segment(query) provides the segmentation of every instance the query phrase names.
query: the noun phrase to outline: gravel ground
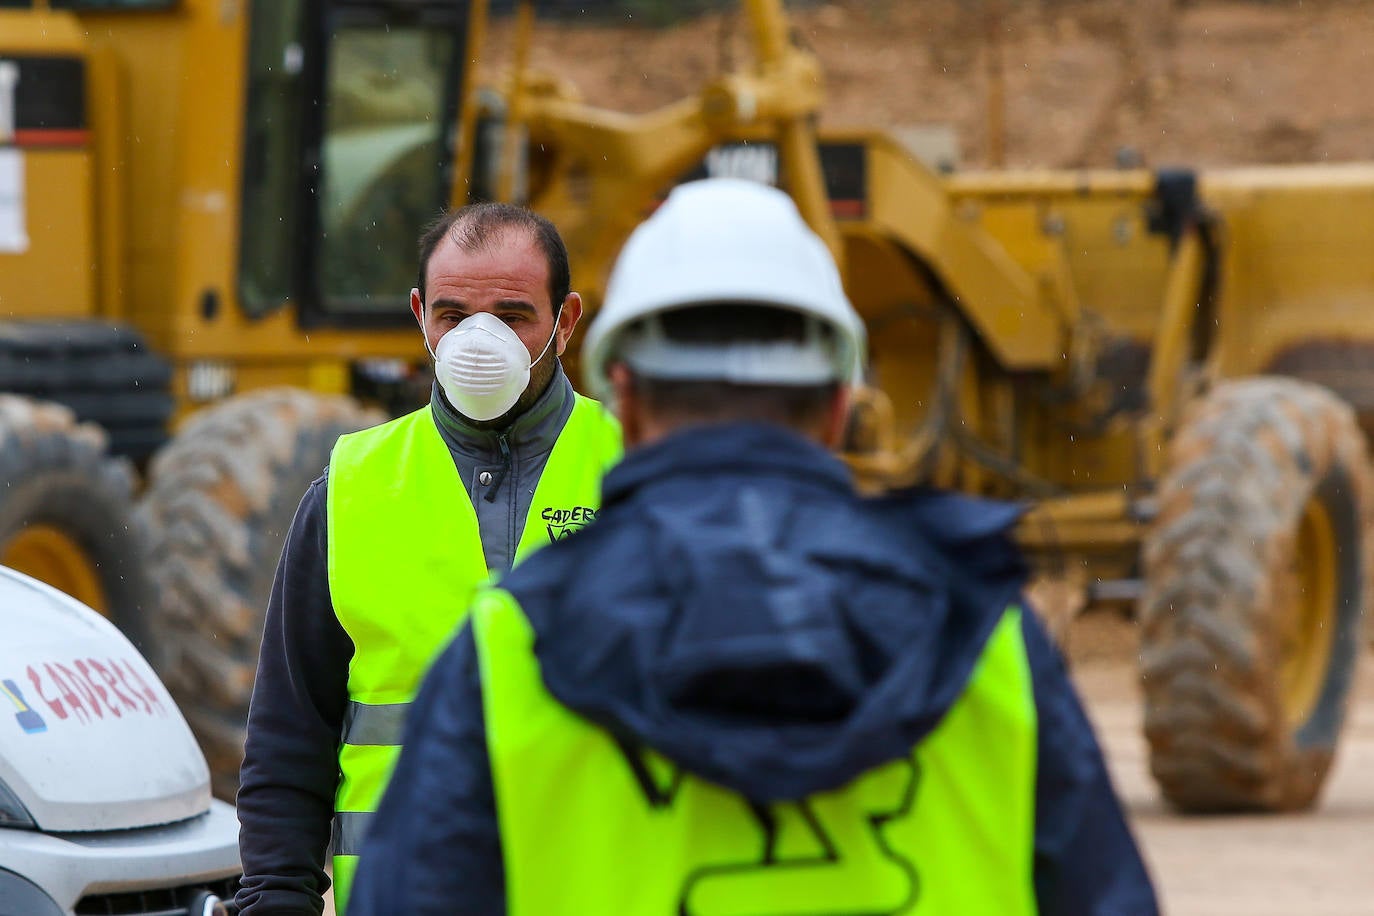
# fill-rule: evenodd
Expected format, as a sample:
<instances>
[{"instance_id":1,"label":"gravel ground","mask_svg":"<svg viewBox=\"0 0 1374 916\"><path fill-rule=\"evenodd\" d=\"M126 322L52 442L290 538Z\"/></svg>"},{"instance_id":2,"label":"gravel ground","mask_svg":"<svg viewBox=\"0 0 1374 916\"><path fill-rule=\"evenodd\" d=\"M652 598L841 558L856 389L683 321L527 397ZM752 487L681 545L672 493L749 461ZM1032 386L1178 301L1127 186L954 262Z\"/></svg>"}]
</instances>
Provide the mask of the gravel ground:
<instances>
[{"instance_id":1,"label":"gravel ground","mask_svg":"<svg viewBox=\"0 0 1374 916\"><path fill-rule=\"evenodd\" d=\"M1164 805L1149 775L1147 749L1141 728L1142 706L1128 632L1112 638L1099 623L1091 638L1069 643L1071 655L1087 655L1072 668L1109 759L1111 769L1156 882L1166 913L1172 916L1357 916L1374 912L1374 651L1362 659L1357 691L1333 770L1317 809L1306 814L1277 816L1184 817Z\"/></svg>"}]
</instances>

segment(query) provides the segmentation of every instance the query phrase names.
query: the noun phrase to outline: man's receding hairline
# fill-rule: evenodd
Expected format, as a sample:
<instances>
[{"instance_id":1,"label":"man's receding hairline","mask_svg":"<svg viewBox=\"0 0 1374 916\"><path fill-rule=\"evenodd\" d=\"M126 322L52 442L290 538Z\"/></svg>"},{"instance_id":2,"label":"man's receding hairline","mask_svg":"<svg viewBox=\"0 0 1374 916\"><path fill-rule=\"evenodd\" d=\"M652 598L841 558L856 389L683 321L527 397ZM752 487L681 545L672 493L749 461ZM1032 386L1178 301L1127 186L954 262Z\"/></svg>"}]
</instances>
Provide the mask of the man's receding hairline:
<instances>
[{"instance_id":1,"label":"man's receding hairline","mask_svg":"<svg viewBox=\"0 0 1374 916\"><path fill-rule=\"evenodd\" d=\"M453 244L456 253L469 254L520 239L519 235L510 234L509 230L519 227L526 229L526 238L539 253L545 265L550 304L560 304L566 300L571 288L566 246L553 223L531 210L510 204L486 201L442 212L423 230L419 243L421 257L417 272L416 287L420 290L422 303L428 299L429 272L435 252L449 239Z\"/></svg>"},{"instance_id":2,"label":"man's receding hairline","mask_svg":"<svg viewBox=\"0 0 1374 916\"><path fill-rule=\"evenodd\" d=\"M534 228L517 223L503 223L487 232L471 233L460 233L461 223L468 219L466 215L448 228L430 253L425 265L426 282L429 277L428 272L444 241L451 241L459 251L465 254L478 254L496 250L511 234L522 234L531 247L540 255L538 262L546 275L544 282L546 286L551 281L551 271L537 232ZM555 309L559 303L551 303Z\"/></svg>"},{"instance_id":3,"label":"man's receding hairline","mask_svg":"<svg viewBox=\"0 0 1374 916\"><path fill-rule=\"evenodd\" d=\"M534 248L540 248L537 230L532 226L510 220L484 226L480 221L478 212L466 212L457 218L444 234L444 238L450 240L464 253L477 253L494 249L509 236L513 233L522 233Z\"/></svg>"}]
</instances>

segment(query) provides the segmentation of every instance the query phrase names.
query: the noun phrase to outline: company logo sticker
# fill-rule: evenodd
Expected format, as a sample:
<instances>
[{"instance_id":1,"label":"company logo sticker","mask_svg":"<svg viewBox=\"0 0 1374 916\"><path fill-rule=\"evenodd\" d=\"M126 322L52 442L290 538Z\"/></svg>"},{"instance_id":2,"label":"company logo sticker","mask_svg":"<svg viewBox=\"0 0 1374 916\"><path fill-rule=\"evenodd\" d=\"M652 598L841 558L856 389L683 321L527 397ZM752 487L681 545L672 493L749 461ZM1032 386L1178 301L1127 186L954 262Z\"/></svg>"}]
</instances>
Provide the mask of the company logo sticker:
<instances>
[{"instance_id":1,"label":"company logo sticker","mask_svg":"<svg viewBox=\"0 0 1374 916\"><path fill-rule=\"evenodd\" d=\"M15 716L20 726L26 734L34 734L47 731L47 724L39 713L28 706L23 693L17 684L12 679L4 679L0 684L0 692L6 695L16 708Z\"/></svg>"},{"instance_id":2,"label":"company logo sticker","mask_svg":"<svg viewBox=\"0 0 1374 916\"><path fill-rule=\"evenodd\" d=\"M4 693L18 710L16 717L26 732L31 734L47 730L47 722L37 710L45 707L55 720L83 726L107 719L117 720L129 716L165 717L170 715L169 704L128 659L110 658L79 658L66 662L53 661L30 664L25 669L23 679L0 679L0 693ZM38 708L31 707L24 691L28 690ZM22 691L18 684L25 681Z\"/></svg>"},{"instance_id":3,"label":"company logo sticker","mask_svg":"<svg viewBox=\"0 0 1374 916\"><path fill-rule=\"evenodd\" d=\"M590 507L579 506L568 509L545 508L541 516L545 523L550 542L559 541L582 529L595 520L598 512Z\"/></svg>"}]
</instances>

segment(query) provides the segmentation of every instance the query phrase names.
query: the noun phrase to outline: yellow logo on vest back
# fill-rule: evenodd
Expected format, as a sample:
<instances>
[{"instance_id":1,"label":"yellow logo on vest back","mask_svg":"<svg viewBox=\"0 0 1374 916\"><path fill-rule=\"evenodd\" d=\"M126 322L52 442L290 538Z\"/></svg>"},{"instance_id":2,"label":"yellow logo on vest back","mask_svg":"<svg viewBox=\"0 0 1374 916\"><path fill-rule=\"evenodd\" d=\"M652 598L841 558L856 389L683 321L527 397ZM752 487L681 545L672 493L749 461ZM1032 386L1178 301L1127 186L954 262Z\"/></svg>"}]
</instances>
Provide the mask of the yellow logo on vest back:
<instances>
[{"instance_id":1,"label":"yellow logo on vest back","mask_svg":"<svg viewBox=\"0 0 1374 916\"><path fill-rule=\"evenodd\" d=\"M684 916L892 916L910 911L917 902L921 882L915 865L893 848L883 834L888 824L910 815L920 780L920 764L907 757L871 771L841 790L818 794L798 801L748 806L759 832L759 855L752 860L717 863L698 869L686 877L680 893L678 912ZM651 808L671 807L682 785L684 773L672 763L640 754L622 744L622 748Z\"/></svg>"}]
</instances>

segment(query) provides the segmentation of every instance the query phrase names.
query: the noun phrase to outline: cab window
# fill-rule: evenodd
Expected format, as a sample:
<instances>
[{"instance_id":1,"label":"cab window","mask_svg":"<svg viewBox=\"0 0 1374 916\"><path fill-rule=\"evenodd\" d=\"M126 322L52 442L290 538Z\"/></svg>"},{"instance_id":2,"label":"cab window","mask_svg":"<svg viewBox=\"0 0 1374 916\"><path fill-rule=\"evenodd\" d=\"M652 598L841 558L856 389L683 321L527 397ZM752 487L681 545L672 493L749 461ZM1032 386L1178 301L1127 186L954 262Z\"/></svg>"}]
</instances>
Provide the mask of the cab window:
<instances>
[{"instance_id":1,"label":"cab window","mask_svg":"<svg viewBox=\"0 0 1374 916\"><path fill-rule=\"evenodd\" d=\"M302 254L292 242L300 238L303 199L299 189L306 179L304 157L305 112L309 93L305 70L304 16L306 12L304 0L261 0L252 5L248 61L247 108L243 153L244 192L240 252L240 300L245 311L258 316L297 296L298 267Z\"/></svg>"},{"instance_id":2,"label":"cab window","mask_svg":"<svg viewBox=\"0 0 1374 916\"><path fill-rule=\"evenodd\" d=\"M240 301L250 314L261 315L291 301L305 324L382 323L407 319L406 297L413 282L415 240L422 226L447 203L466 19L463 6L448 0L414 0L405 4L360 0L256 0L251 7L240 263Z\"/></svg>"},{"instance_id":3,"label":"cab window","mask_svg":"<svg viewBox=\"0 0 1374 916\"><path fill-rule=\"evenodd\" d=\"M340 28L331 35L324 104L319 239L319 277L325 313L396 310L413 284L415 272L414 241L420 229L447 201L449 151L446 146L453 121L448 115L449 65L455 54L453 36L418 27L381 29L361 26Z\"/></svg>"}]
</instances>

